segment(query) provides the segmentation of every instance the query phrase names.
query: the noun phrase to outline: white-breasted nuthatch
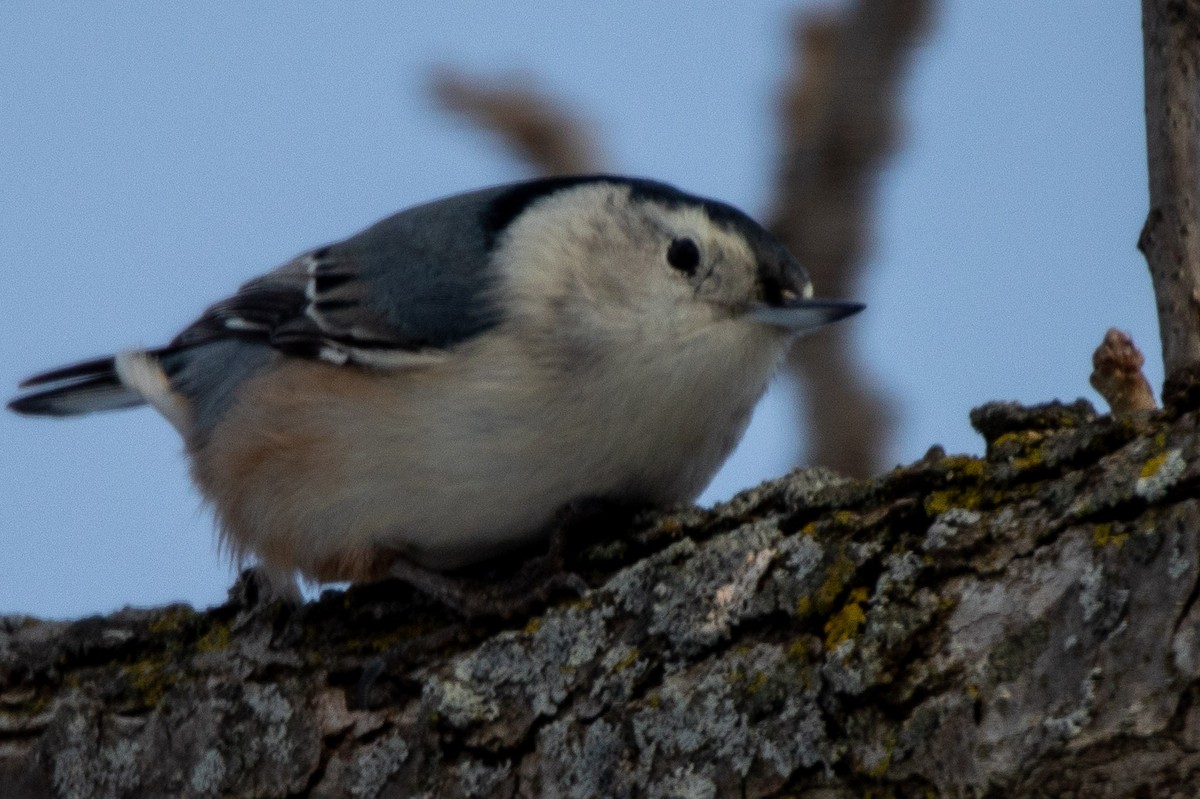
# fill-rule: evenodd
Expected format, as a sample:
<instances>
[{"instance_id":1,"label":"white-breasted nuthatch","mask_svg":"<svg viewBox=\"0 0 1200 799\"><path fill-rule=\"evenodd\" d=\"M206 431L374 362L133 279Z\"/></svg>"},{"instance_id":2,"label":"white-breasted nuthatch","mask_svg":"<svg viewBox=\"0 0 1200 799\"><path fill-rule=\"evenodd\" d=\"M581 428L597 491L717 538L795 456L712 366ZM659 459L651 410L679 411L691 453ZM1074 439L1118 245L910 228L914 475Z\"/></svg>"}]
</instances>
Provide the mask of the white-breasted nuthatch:
<instances>
[{"instance_id":1,"label":"white-breasted nuthatch","mask_svg":"<svg viewBox=\"0 0 1200 799\"><path fill-rule=\"evenodd\" d=\"M9 407L20 413L63 416L150 404L177 429L185 441L194 480L215 509L223 540L237 557L254 555L278 588L293 586L296 573L315 582L372 580L388 575L399 558L439 572L474 563L547 534L557 511L575 501L601 497L665 506L694 500L738 441L775 368L795 335L857 312L861 304L814 299L807 273L777 240L740 210L651 181L611 175L546 179L489 188L431 202L396 214L342 242L315 249L248 283L211 307L164 348L123 352L28 378Z\"/></svg>"}]
</instances>

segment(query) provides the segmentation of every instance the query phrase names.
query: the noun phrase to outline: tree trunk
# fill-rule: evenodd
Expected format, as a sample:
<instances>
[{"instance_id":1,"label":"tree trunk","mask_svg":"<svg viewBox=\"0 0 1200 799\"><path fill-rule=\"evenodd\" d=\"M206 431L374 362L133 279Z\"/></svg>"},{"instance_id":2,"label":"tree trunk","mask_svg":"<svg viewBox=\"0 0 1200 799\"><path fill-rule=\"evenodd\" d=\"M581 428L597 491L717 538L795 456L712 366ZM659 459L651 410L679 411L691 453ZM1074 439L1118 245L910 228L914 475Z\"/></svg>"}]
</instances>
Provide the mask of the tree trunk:
<instances>
[{"instance_id":1,"label":"tree trunk","mask_svg":"<svg viewBox=\"0 0 1200 799\"><path fill-rule=\"evenodd\" d=\"M757 487L714 509L644 517L570 553L571 563L594 587L587 597L550 606L537 618L465 624L394 584L331 592L301 608L254 604L250 582L227 604L201 613L181 605L60 623L10 617L0 622L0 796L119 797L526 797L741 796L875 797L1190 796L1200 795L1200 500L1200 414L1141 414L1127 418L1097 417L1083 401L1029 408L994 403L971 414L989 444L986 459L945 455L936 448L920 461L871 481L851 481L814 468ZM358 687L363 671L383 664L379 677Z\"/></svg>"}]
</instances>

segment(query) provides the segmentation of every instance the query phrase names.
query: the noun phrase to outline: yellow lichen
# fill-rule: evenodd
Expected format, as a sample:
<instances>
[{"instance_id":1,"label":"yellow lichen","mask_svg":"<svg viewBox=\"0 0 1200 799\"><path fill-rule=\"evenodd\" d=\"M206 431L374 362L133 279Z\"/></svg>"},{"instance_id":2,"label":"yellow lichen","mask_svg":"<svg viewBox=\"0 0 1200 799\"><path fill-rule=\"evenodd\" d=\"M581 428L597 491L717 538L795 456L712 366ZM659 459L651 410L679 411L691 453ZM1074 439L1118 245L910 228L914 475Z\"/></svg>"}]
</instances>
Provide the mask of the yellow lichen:
<instances>
[{"instance_id":1,"label":"yellow lichen","mask_svg":"<svg viewBox=\"0 0 1200 799\"><path fill-rule=\"evenodd\" d=\"M889 753L880 759L867 770L867 775L874 779L878 779L884 776L890 766L891 760L891 754Z\"/></svg>"},{"instance_id":2,"label":"yellow lichen","mask_svg":"<svg viewBox=\"0 0 1200 799\"><path fill-rule=\"evenodd\" d=\"M1103 548L1111 545L1117 548L1121 547L1128 538L1128 533L1114 533L1114 524L1108 523L1102 523L1096 525L1093 530L1093 542L1096 547Z\"/></svg>"},{"instance_id":3,"label":"yellow lichen","mask_svg":"<svg viewBox=\"0 0 1200 799\"><path fill-rule=\"evenodd\" d=\"M677 518L671 517L661 521L658 528L663 532L673 537L678 537L683 534L684 528L681 522Z\"/></svg>"},{"instance_id":4,"label":"yellow lichen","mask_svg":"<svg viewBox=\"0 0 1200 799\"><path fill-rule=\"evenodd\" d=\"M797 601L794 608L795 615L800 618L806 618L813 610L811 597L806 596L802 596Z\"/></svg>"},{"instance_id":5,"label":"yellow lichen","mask_svg":"<svg viewBox=\"0 0 1200 799\"><path fill-rule=\"evenodd\" d=\"M541 617L532 617L525 626L523 632L531 635L535 633L539 630L542 623Z\"/></svg>"},{"instance_id":6,"label":"yellow lichen","mask_svg":"<svg viewBox=\"0 0 1200 799\"><path fill-rule=\"evenodd\" d=\"M1042 450L1034 448L1028 451L1026 455L1018 457L1014 457L1011 461L1012 465L1017 469L1021 471L1036 467L1042 464L1043 460L1043 455Z\"/></svg>"},{"instance_id":7,"label":"yellow lichen","mask_svg":"<svg viewBox=\"0 0 1200 799\"><path fill-rule=\"evenodd\" d=\"M948 489L932 492L925 498L924 505L926 513L930 516L938 516L953 508L959 508L971 510L978 508L981 503L981 495L978 489L969 487L964 488Z\"/></svg>"},{"instance_id":8,"label":"yellow lichen","mask_svg":"<svg viewBox=\"0 0 1200 799\"><path fill-rule=\"evenodd\" d=\"M936 491L929 494L924 501L924 505L926 512L929 516L936 516L940 515L953 507L950 498L951 491Z\"/></svg>"},{"instance_id":9,"label":"yellow lichen","mask_svg":"<svg viewBox=\"0 0 1200 799\"><path fill-rule=\"evenodd\" d=\"M1023 449L1036 445L1045 438L1045 432L1034 430L1009 431L999 436L992 442L994 447L1001 448L1013 444Z\"/></svg>"},{"instance_id":10,"label":"yellow lichen","mask_svg":"<svg viewBox=\"0 0 1200 799\"><path fill-rule=\"evenodd\" d=\"M1022 454L1010 456L1010 463L1019 470L1024 470L1038 466L1042 464L1044 457L1039 445L1045 440L1047 435L1044 431L1030 430L1004 433L992 442L993 447L1007 452L1014 449Z\"/></svg>"},{"instance_id":11,"label":"yellow lichen","mask_svg":"<svg viewBox=\"0 0 1200 799\"><path fill-rule=\"evenodd\" d=\"M638 648L634 647L629 653L615 664L612 669L613 673L618 673L632 666L638 659L640 655Z\"/></svg>"},{"instance_id":12,"label":"yellow lichen","mask_svg":"<svg viewBox=\"0 0 1200 799\"><path fill-rule=\"evenodd\" d=\"M824 629L826 636L825 644L828 650L832 650L855 635L866 620L862 605L868 598L868 590L864 587L858 587L851 591L846 603L839 612L826 623Z\"/></svg>"},{"instance_id":13,"label":"yellow lichen","mask_svg":"<svg viewBox=\"0 0 1200 799\"><path fill-rule=\"evenodd\" d=\"M748 694L753 694L762 689L768 683L768 676L763 672L755 672L749 675L739 669L734 669L725 673L724 678L726 682L732 685L739 685Z\"/></svg>"},{"instance_id":14,"label":"yellow lichen","mask_svg":"<svg viewBox=\"0 0 1200 799\"><path fill-rule=\"evenodd\" d=\"M859 518L859 514L845 510L837 510L832 513L831 517L836 524L846 527L851 527L855 526Z\"/></svg>"},{"instance_id":15,"label":"yellow lichen","mask_svg":"<svg viewBox=\"0 0 1200 799\"><path fill-rule=\"evenodd\" d=\"M191 609L183 607L175 607L168 609L148 624L147 629L152 635L160 635L177 632L195 615Z\"/></svg>"},{"instance_id":16,"label":"yellow lichen","mask_svg":"<svg viewBox=\"0 0 1200 799\"><path fill-rule=\"evenodd\" d=\"M1139 478L1146 479L1154 476L1164 464L1168 456L1168 452L1162 452L1148 459L1140 471Z\"/></svg>"},{"instance_id":17,"label":"yellow lichen","mask_svg":"<svg viewBox=\"0 0 1200 799\"><path fill-rule=\"evenodd\" d=\"M749 680L746 685L745 689L748 694L755 694L767 685L769 679L766 673L762 672L756 672Z\"/></svg>"},{"instance_id":18,"label":"yellow lichen","mask_svg":"<svg viewBox=\"0 0 1200 799\"><path fill-rule=\"evenodd\" d=\"M196 650L199 652L213 652L222 650L228 647L230 643L230 633L229 629L226 625L217 623L213 625L206 634L199 639L196 644Z\"/></svg>"},{"instance_id":19,"label":"yellow lichen","mask_svg":"<svg viewBox=\"0 0 1200 799\"><path fill-rule=\"evenodd\" d=\"M167 673L167 660L162 656L146 658L124 667L123 671L139 700L149 707L156 707L161 703L166 691L176 680Z\"/></svg>"},{"instance_id":20,"label":"yellow lichen","mask_svg":"<svg viewBox=\"0 0 1200 799\"><path fill-rule=\"evenodd\" d=\"M823 614L830 610L846 583L853 574L856 566L853 561L844 555L840 555L828 568L826 579L818 589L815 595L815 605L817 610Z\"/></svg>"},{"instance_id":21,"label":"yellow lichen","mask_svg":"<svg viewBox=\"0 0 1200 799\"><path fill-rule=\"evenodd\" d=\"M949 477L962 477L974 479L982 478L985 471L985 462L981 459L963 455L953 455L942 459L940 464L947 468Z\"/></svg>"}]
</instances>

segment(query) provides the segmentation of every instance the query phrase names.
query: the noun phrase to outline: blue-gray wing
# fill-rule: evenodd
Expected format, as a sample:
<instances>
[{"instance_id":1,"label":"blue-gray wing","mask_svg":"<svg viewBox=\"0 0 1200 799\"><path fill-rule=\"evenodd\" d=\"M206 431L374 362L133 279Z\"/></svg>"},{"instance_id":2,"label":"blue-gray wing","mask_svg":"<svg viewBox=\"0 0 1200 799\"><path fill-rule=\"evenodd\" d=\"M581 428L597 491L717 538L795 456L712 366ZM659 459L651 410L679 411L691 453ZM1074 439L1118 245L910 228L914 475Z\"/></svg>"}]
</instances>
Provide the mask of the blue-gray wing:
<instances>
[{"instance_id":1,"label":"blue-gray wing","mask_svg":"<svg viewBox=\"0 0 1200 799\"><path fill-rule=\"evenodd\" d=\"M624 183L640 194L670 199L682 196L670 187L647 181L603 175L556 177L489 188L436 201L398 213L344 241L313 250L242 286L234 295L210 307L167 346L146 351L158 360L174 388L194 402L197 429L208 430L221 416L242 381L272 360L272 349L294 356L375 367L401 367L424 362L498 324L502 315L494 303L496 277L491 254L512 222L534 203L563 188L594 181ZM112 356L59 367L27 378L20 386L29 390L8 405L22 414L67 415L137 406L145 399L121 381Z\"/></svg>"},{"instance_id":2,"label":"blue-gray wing","mask_svg":"<svg viewBox=\"0 0 1200 799\"><path fill-rule=\"evenodd\" d=\"M492 301L494 280L489 255L494 233L485 226L486 216L506 190L500 187L447 198L398 213L341 242L315 249L242 286L234 295L210 307L172 342L172 347L188 347L228 338L263 341L288 355L380 367L398 367L422 362L432 354L481 333L500 320Z\"/></svg>"}]
</instances>

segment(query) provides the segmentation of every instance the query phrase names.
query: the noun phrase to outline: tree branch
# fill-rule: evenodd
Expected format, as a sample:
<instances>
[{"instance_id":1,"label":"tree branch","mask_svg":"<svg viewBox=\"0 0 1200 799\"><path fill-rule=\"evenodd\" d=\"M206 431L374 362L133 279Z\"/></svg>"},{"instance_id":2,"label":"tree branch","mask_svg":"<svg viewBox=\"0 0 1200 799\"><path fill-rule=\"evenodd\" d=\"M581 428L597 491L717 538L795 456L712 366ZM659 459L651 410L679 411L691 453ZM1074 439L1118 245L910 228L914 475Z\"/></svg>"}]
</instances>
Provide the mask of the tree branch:
<instances>
[{"instance_id":1,"label":"tree branch","mask_svg":"<svg viewBox=\"0 0 1200 799\"><path fill-rule=\"evenodd\" d=\"M1142 0L1150 209L1137 245L1147 258L1156 296L1165 372L1164 404L1191 403L1186 397L1200 393L1200 0Z\"/></svg>"},{"instance_id":2,"label":"tree branch","mask_svg":"<svg viewBox=\"0 0 1200 799\"><path fill-rule=\"evenodd\" d=\"M431 92L442 107L471 120L484 129L495 132L516 154L537 172L544 175L585 174L599 171L602 163L598 145L582 120L562 103L537 90L531 81L511 77L489 85L480 79L445 68L435 72L431 82Z\"/></svg>"},{"instance_id":3,"label":"tree branch","mask_svg":"<svg viewBox=\"0 0 1200 799\"><path fill-rule=\"evenodd\" d=\"M252 590L204 613L177 606L60 623L10 617L0 621L0 795L7 797L318 797L749 796L893 797L1190 796L1200 791L1200 442L1200 413L1099 419L1083 401L1027 409L995 403L971 414L989 444L984 459L938 453L873 481L854 482L817 468L764 484L715 509L644 517L568 554L594 588L589 596L513 622L463 624L400 586L381 584L335 592L300 608L253 605ZM361 671L394 646L396 654L356 708Z\"/></svg>"}]
</instances>

